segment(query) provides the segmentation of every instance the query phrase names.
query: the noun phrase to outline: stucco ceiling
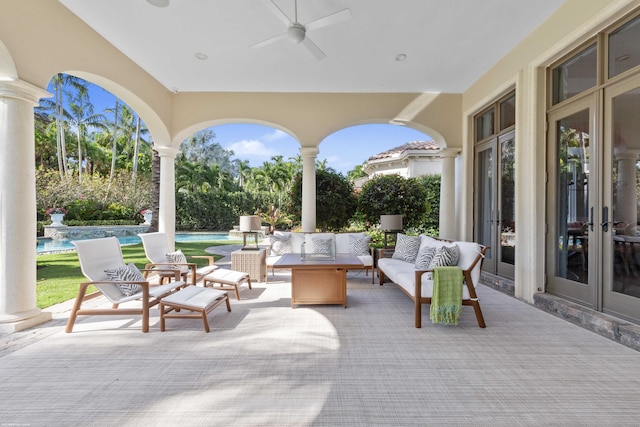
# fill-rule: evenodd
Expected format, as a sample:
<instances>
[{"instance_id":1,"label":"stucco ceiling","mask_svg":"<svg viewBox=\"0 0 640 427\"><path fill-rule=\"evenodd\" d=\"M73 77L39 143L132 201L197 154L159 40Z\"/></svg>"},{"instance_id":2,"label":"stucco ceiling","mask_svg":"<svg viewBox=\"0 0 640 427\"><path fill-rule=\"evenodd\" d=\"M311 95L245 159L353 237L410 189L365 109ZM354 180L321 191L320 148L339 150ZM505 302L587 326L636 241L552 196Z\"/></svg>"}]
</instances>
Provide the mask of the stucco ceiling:
<instances>
[{"instance_id":1,"label":"stucco ceiling","mask_svg":"<svg viewBox=\"0 0 640 427\"><path fill-rule=\"evenodd\" d=\"M303 45L286 38L260 48L251 48L253 44L285 32L286 25L263 0L171 0L168 7L155 7L146 0L59 0L69 9L170 90L184 92L215 91L268 92L463 92L559 7L563 0L298 0L298 21L303 25L346 8L350 9L351 19L329 26L308 31L307 35L328 56L319 61ZM273 0L290 19L294 20L294 0ZM404 61L395 60L399 54L407 55ZM205 54L207 59L197 59L196 54Z\"/></svg>"}]
</instances>

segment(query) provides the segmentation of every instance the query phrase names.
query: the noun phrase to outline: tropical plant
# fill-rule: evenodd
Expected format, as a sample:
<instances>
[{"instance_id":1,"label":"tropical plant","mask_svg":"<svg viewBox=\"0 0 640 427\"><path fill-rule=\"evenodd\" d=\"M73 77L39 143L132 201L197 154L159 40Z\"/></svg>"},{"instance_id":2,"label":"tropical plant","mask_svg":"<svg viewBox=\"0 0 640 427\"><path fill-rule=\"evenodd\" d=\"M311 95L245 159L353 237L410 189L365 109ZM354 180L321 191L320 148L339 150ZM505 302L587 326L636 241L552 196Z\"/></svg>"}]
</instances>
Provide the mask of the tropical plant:
<instances>
[{"instance_id":1,"label":"tropical plant","mask_svg":"<svg viewBox=\"0 0 640 427\"><path fill-rule=\"evenodd\" d=\"M359 194L359 210L370 227L378 223L382 214L403 214L403 224L405 228L420 228L426 211L426 189L414 178L407 179L398 175L378 175L366 182Z\"/></svg>"},{"instance_id":2,"label":"tropical plant","mask_svg":"<svg viewBox=\"0 0 640 427\"><path fill-rule=\"evenodd\" d=\"M353 185L341 174L327 167L327 170L316 170L316 226L323 231L338 231L348 226L352 217L356 211L357 207L357 198L353 190ZM299 173L294 180L289 202L288 209L294 220L299 222L301 220L302 202L302 174Z\"/></svg>"}]
</instances>

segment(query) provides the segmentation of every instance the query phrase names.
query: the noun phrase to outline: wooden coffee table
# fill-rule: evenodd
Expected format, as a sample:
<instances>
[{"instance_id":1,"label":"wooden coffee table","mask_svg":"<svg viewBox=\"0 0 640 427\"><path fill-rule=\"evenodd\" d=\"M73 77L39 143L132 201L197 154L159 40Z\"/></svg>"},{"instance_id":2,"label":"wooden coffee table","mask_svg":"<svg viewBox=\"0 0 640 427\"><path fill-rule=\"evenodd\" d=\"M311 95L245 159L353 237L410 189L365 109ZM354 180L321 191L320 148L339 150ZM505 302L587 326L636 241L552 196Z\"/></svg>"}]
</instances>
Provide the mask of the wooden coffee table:
<instances>
[{"instance_id":1,"label":"wooden coffee table","mask_svg":"<svg viewBox=\"0 0 640 427\"><path fill-rule=\"evenodd\" d=\"M321 304L341 304L347 309L346 288L346 273L348 269L362 268L362 263L357 256L349 254L337 254L334 260L311 257L302 261L300 254L285 254L274 264L274 268L287 268L292 270L292 291L291 304L292 308L296 305Z\"/></svg>"}]
</instances>

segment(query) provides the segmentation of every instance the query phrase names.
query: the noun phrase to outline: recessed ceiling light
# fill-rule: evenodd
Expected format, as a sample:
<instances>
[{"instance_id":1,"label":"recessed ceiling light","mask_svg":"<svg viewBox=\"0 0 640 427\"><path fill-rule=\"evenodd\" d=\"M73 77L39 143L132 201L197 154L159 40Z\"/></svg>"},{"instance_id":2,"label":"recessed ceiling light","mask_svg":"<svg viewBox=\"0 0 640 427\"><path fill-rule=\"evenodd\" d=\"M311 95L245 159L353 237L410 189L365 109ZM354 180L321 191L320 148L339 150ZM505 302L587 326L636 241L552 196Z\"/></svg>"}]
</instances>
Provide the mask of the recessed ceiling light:
<instances>
[{"instance_id":1,"label":"recessed ceiling light","mask_svg":"<svg viewBox=\"0 0 640 427\"><path fill-rule=\"evenodd\" d=\"M195 57L200 60L204 60L208 59L208 55L207 55L203 53L199 52L195 54Z\"/></svg>"},{"instance_id":2,"label":"recessed ceiling light","mask_svg":"<svg viewBox=\"0 0 640 427\"><path fill-rule=\"evenodd\" d=\"M180 90L176 87L172 87L171 90L173 93L178 93L179 91Z\"/></svg>"},{"instance_id":3,"label":"recessed ceiling light","mask_svg":"<svg viewBox=\"0 0 640 427\"><path fill-rule=\"evenodd\" d=\"M161 7L163 8L169 6L169 0L146 0L148 3L156 7Z\"/></svg>"},{"instance_id":4,"label":"recessed ceiling light","mask_svg":"<svg viewBox=\"0 0 640 427\"><path fill-rule=\"evenodd\" d=\"M404 61L407 57L407 55L402 53L400 54L398 54L395 58L395 60L399 62Z\"/></svg>"}]
</instances>

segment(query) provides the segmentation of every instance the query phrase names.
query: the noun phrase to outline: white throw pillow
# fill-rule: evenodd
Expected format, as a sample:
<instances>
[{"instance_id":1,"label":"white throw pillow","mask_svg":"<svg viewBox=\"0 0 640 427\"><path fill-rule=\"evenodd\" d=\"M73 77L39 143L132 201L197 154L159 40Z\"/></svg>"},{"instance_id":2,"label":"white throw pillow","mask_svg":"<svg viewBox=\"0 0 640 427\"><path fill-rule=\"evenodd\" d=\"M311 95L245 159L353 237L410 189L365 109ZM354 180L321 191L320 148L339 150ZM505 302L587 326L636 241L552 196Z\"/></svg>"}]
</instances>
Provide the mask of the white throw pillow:
<instances>
[{"instance_id":1,"label":"white throw pillow","mask_svg":"<svg viewBox=\"0 0 640 427\"><path fill-rule=\"evenodd\" d=\"M132 262L127 265L123 265L115 268L104 270L111 281L125 282L128 281L135 282L146 281L146 280L138 268ZM130 296L142 291L142 286L138 284L126 283L118 283L116 285L120 291L125 296Z\"/></svg>"}]
</instances>

